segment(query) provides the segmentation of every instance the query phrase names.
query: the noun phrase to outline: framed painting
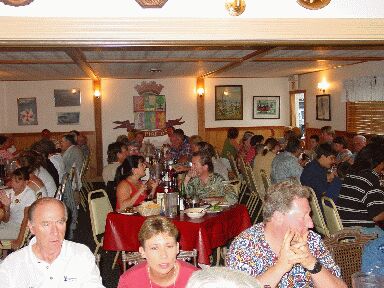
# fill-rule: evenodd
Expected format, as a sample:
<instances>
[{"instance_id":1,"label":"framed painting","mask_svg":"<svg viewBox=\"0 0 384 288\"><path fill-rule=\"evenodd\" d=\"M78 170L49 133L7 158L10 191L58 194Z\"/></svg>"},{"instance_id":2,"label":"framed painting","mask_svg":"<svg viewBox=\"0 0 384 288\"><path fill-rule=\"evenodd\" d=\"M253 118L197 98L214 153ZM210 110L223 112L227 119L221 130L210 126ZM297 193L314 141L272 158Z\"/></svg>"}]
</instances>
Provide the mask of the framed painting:
<instances>
[{"instance_id":1,"label":"framed painting","mask_svg":"<svg viewBox=\"0 0 384 288\"><path fill-rule=\"evenodd\" d=\"M73 125L80 124L80 112L58 112L57 115L57 124L60 125Z\"/></svg>"},{"instance_id":2,"label":"framed painting","mask_svg":"<svg viewBox=\"0 0 384 288\"><path fill-rule=\"evenodd\" d=\"M81 98L80 89L64 89L66 90L60 89L54 89L54 93L55 107L77 106L80 106L81 100Z\"/></svg>"},{"instance_id":3,"label":"framed painting","mask_svg":"<svg viewBox=\"0 0 384 288\"><path fill-rule=\"evenodd\" d=\"M215 120L243 120L243 85L219 85L215 87Z\"/></svg>"},{"instance_id":4,"label":"framed painting","mask_svg":"<svg viewBox=\"0 0 384 288\"><path fill-rule=\"evenodd\" d=\"M37 114L37 109L36 98L34 97L32 98L19 98L17 99L18 111L18 125L20 126L33 125L38 125Z\"/></svg>"},{"instance_id":5,"label":"framed painting","mask_svg":"<svg viewBox=\"0 0 384 288\"><path fill-rule=\"evenodd\" d=\"M316 95L316 119L319 120L327 121L331 121L331 105L330 94L325 94L321 95Z\"/></svg>"},{"instance_id":6,"label":"framed painting","mask_svg":"<svg viewBox=\"0 0 384 288\"><path fill-rule=\"evenodd\" d=\"M253 99L253 119L279 119L280 117L280 96L254 96Z\"/></svg>"}]
</instances>

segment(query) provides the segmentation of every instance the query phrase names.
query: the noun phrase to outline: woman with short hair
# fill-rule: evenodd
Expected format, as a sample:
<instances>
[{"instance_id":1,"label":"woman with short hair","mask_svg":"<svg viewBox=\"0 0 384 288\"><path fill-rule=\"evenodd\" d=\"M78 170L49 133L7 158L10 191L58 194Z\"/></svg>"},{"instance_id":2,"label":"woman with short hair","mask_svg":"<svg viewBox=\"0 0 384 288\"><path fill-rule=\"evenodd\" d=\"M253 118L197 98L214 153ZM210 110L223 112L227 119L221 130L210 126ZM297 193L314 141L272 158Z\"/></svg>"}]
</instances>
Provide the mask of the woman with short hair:
<instances>
[{"instance_id":1,"label":"woman with short hair","mask_svg":"<svg viewBox=\"0 0 384 288\"><path fill-rule=\"evenodd\" d=\"M198 269L194 266L181 260L177 260L176 257L179 252L179 244L177 241L179 233L175 225L169 220L162 216L153 216L147 218L140 229L138 237L140 244L139 252L146 261L132 267L121 276L119 281L118 288L124 288L135 287L146 288L171 287L180 288L185 287L192 273Z\"/></svg>"}]
</instances>

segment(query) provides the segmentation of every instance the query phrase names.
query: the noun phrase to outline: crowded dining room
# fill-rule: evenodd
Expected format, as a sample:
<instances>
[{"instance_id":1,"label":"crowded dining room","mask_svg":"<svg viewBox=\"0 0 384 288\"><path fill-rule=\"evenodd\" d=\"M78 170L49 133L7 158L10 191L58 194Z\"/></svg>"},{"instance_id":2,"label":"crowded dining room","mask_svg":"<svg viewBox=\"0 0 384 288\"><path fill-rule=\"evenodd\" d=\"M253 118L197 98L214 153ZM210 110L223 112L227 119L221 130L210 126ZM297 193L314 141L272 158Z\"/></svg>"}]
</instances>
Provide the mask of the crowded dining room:
<instances>
[{"instance_id":1,"label":"crowded dining room","mask_svg":"<svg viewBox=\"0 0 384 288\"><path fill-rule=\"evenodd\" d=\"M378 0L116 0L112 1L70 0L0 0L0 175L0 288L60 288L115 288L314 287L384 287L384 5Z\"/></svg>"}]
</instances>

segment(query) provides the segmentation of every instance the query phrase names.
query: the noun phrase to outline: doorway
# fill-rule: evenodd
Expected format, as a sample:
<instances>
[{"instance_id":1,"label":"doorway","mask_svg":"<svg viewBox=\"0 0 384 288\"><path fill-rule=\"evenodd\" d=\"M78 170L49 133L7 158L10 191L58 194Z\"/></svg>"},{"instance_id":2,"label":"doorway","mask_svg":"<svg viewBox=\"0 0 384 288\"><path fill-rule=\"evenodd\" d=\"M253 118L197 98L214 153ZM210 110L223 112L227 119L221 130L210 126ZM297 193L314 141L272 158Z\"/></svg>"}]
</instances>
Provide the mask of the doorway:
<instances>
[{"instance_id":1,"label":"doorway","mask_svg":"<svg viewBox=\"0 0 384 288\"><path fill-rule=\"evenodd\" d=\"M305 136L305 92L304 90L297 90L293 91L290 91L290 113L291 117L290 125L294 127L299 127L302 133L303 137Z\"/></svg>"}]
</instances>

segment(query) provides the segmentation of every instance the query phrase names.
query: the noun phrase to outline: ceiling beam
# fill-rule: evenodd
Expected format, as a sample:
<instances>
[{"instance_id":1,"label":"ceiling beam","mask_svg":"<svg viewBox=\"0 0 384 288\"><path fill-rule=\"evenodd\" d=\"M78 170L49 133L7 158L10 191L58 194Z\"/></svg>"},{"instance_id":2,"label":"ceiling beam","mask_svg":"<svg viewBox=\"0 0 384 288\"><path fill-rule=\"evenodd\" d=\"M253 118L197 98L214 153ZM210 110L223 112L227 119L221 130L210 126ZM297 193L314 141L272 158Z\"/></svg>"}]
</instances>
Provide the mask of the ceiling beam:
<instances>
[{"instance_id":1,"label":"ceiling beam","mask_svg":"<svg viewBox=\"0 0 384 288\"><path fill-rule=\"evenodd\" d=\"M79 48L71 48L65 50L66 54L74 61L87 76L93 80L100 80L99 76L97 74L92 68L87 61L85 56Z\"/></svg>"},{"instance_id":2,"label":"ceiling beam","mask_svg":"<svg viewBox=\"0 0 384 288\"><path fill-rule=\"evenodd\" d=\"M280 48L276 47L266 47L261 49L260 49L253 52L240 58L240 59L215 70L208 72L200 76L200 77L204 78L205 77L211 77L218 74L232 69L241 65L242 63L252 61L258 57L262 57L267 54Z\"/></svg>"},{"instance_id":3,"label":"ceiling beam","mask_svg":"<svg viewBox=\"0 0 384 288\"><path fill-rule=\"evenodd\" d=\"M311 57L276 57L262 58L258 58L251 61L256 62L280 62L307 61L380 61L384 60L384 57L379 57L351 56L330 56L326 57L322 56L315 56Z\"/></svg>"}]
</instances>

